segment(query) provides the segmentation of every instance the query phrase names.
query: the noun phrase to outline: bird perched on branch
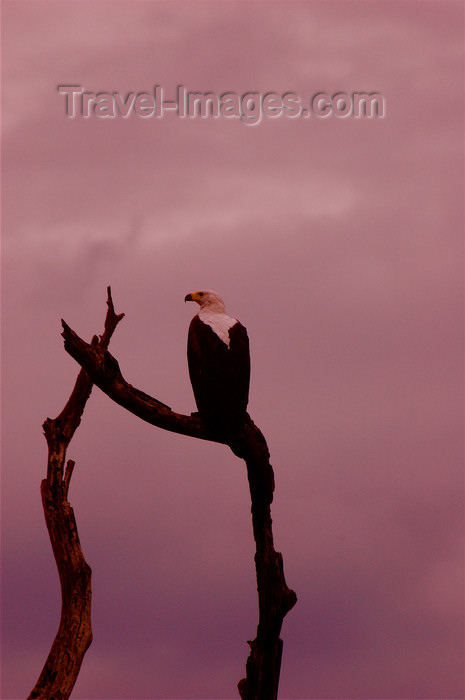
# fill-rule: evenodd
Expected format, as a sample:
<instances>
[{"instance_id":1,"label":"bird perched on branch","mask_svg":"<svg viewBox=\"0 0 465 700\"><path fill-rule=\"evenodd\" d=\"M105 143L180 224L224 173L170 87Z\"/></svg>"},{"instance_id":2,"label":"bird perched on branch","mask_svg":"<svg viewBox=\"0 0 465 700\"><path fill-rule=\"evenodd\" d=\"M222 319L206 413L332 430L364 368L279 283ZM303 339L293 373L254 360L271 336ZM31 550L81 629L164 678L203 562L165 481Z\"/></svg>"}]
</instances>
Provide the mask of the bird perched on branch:
<instances>
[{"instance_id":1,"label":"bird perched on branch","mask_svg":"<svg viewBox=\"0 0 465 700\"><path fill-rule=\"evenodd\" d=\"M187 349L189 373L199 414L207 426L225 436L233 436L242 426L246 417L250 377L250 365L249 342L246 329L238 320L227 316L223 299L215 291L205 290L188 294L184 301L196 301L201 308L193 318L189 328Z\"/></svg>"}]
</instances>

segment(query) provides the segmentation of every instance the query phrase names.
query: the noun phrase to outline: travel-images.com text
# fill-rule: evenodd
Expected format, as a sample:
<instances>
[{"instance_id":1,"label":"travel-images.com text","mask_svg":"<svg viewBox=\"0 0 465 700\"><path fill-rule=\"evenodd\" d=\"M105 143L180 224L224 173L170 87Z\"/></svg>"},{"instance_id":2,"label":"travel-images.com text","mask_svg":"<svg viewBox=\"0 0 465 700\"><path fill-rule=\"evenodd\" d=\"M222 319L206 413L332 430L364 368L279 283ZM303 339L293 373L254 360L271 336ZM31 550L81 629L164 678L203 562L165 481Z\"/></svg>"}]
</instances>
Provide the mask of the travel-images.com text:
<instances>
[{"instance_id":1,"label":"travel-images.com text","mask_svg":"<svg viewBox=\"0 0 465 700\"><path fill-rule=\"evenodd\" d=\"M68 118L120 118L127 119L133 115L142 118L161 118L170 113L180 118L217 118L238 119L247 125L257 125L264 117L275 119L283 116L289 118L308 118L312 115L321 118L335 117L342 118L383 118L385 114L385 101L383 96L376 92L354 92L350 94L340 92L332 95L322 92L316 93L307 103L296 93L288 92L281 95L274 92L261 93L257 92L247 92L241 95L233 92L226 92L219 95L213 92L193 92L180 85L176 88L176 99L164 99L164 89L156 84L152 92L129 92L124 96L118 92L91 92L78 85L60 85L57 89L64 98L65 114Z\"/></svg>"}]
</instances>

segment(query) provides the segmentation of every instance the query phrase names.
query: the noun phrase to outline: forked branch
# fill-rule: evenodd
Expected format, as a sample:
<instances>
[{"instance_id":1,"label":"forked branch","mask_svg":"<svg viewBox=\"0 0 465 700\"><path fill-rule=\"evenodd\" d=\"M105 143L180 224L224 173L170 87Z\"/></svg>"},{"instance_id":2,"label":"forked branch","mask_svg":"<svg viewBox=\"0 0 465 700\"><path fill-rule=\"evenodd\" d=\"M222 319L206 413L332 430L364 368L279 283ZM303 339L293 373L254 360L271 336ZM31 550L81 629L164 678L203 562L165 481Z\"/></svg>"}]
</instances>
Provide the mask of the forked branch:
<instances>
[{"instance_id":1,"label":"forked branch","mask_svg":"<svg viewBox=\"0 0 465 700\"><path fill-rule=\"evenodd\" d=\"M69 485L75 462L70 460L65 464L67 448L78 426L92 388L92 381L85 371L81 368L72 392L63 410L57 418L46 420L43 426L48 446L47 478L41 482L41 490L44 514L61 583L62 599L61 617L58 631L43 669L27 700L67 700L76 681L84 655L92 640L90 611L91 607L91 570L85 559L80 545L74 512L68 500ZM119 321L125 314L115 315L110 288L108 288L107 309L104 331L100 339L94 336L91 347L107 348L111 337Z\"/></svg>"},{"instance_id":2,"label":"forked branch","mask_svg":"<svg viewBox=\"0 0 465 700\"><path fill-rule=\"evenodd\" d=\"M246 666L246 676L238 685L242 700L276 700L279 680L282 646L280 632L283 620L288 611L296 604L296 593L287 587L284 576L282 555L274 550L270 506L273 499L274 475L265 438L259 429L248 415L242 434L233 443L225 443L223 438L208 430L197 415L188 416L174 412L165 404L131 385L124 379L117 361L111 354L100 347L86 343L63 321L63 335L67 352L85 369L94 383L114 401L147 422L160 428L192 437L228 444L235 454L246 461L252 504L252 520L256 551L255 559L259 605L259 621L256 638L249 643L251 650Z\"/></svg>"},{"instance_id":3,"label":"forked branch","mask_svg":"<svg viewBox=\"0 0 465 700\"><path fill-rule=\"evenodd\" d=\"M28 698L67 700L75 681L84 655L92 639L90 617L90 570L82 555L72 508L66 500L74 462L70 460L64 469L66 449L78 425L93 383L117 403L147 422L160 428L188 436L228 444L232 451L246 462L252 505L252 520L256 551L255 559L259 605L259 620L256 638L249 643L251 650L246 666L246 677L237 684L242 700L276 700L279 680L282 646L280 631L284 617L297 601L295 593L285 585L282 555L274 550L270 506L273 499L274 477L265 438L249 416L240 435L233 442L225 443L223 438L208 430L198 416L175 413L165 404L129 384L123 377L117 361L107 350L110 338L122 315L115 315L108 288L108 309L104 333L89 344L83 340L62 320L66 351L82 366L76 384L64 411L54 420L46 419L44 429L49 447L48 477L42 484L44 510L61 581L63 606L59 631L38 683Z\"/></svg>"}]
</instances>

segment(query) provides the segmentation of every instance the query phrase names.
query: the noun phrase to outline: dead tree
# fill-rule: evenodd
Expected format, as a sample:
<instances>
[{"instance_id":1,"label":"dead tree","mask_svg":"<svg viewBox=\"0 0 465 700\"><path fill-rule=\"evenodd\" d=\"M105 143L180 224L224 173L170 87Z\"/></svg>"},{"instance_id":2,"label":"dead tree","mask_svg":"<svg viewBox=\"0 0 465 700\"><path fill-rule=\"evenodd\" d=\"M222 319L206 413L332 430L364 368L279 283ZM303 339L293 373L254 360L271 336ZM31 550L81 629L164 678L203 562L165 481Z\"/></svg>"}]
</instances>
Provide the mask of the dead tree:
<instances>
[{"instance_id":1,"label":"dead tree","mask_svg":"<svg viewBox=\"0 0 465 700\"><path fill-rule=\"evenodd\" d=\"M68 500L68 493L74 462L70 459L65 466L67 448L79 424L88 398L92 389L92 381L85 371L81 369L72 392L62 412L54 419L47 418L43 426L48 448L47 478L42 481L41 492L45 518L59 575L62 595L62 607L59 628L40 677L27 699L51 700L67 700L76 681L84 655L92 640L91 617L91 570L84 557L80 544L73 510ZM103 335L99 338L94 336L91 346L105 350L118 323L125 314L115 315L110 288L108 288L107 311Z\"/></svg>"},{"instance_id":2,"label":"dead tree","mask_svg":"<svg viewBox=\"0 0 465 700\"><path fill-rule=\"evenodd\" d=\"M227 444L236 455L246 462L252 505L253 533L256 545L255 561L259 604L259 619L256 638L249 642L251 649L246 666L246 677L239 682L238 687L242 700L276 700L279 680L282 649L280 633L284 617L297 601L295 593L287 587L284 577L282 555L274 549L270 508L274 489L274 475L265 438L259 429L248 415L241 434L232 442L226 443L223 438L205 427L198 415L185 415L174 412L166 405L126 382L115 359L101 342L86 343L62 320L66 351L79 363L89 379L114 401L150 424L166 430L193 437ZM39 697L68 697L68 695L44 696Z\"/></svg>"}]
</instances>

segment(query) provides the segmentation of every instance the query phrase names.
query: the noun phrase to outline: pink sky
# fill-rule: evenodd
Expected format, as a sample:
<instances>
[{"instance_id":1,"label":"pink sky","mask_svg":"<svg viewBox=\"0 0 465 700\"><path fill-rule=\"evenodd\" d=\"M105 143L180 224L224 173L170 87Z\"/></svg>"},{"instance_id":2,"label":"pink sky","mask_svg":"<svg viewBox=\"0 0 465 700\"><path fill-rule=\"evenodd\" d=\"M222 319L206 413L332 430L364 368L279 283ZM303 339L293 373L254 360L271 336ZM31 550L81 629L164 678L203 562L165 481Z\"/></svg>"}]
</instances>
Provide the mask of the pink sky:
<instances>
[{"instance_id":1,"label":"pink sky","mask_svg":"<svg viewBox=\"0 0 465 700\"><path fill-rule=\"evenodd\" d=\"M207 287L223 295L228 311L248 327L252 357L250 413L268 439L277 484L272 512L277 549L283 553L287 582L299 597L284 623L280 698L463 698L463 190L463 4L459 2L295 2L7 1L3 1L3 386L2 699L25 698L37 680L59 623L59 583L42 514L39 487L46 470L46 445L40 425L60 413L79 369L62 347L60 317L86 339L102 330L107 285L111 283L116 310L127 314L110 345L128 381L185 414L195 409L186 362L187 327L195 309L183 301L186 293ZM177 436L143 424L95 389L67 456L77 461L70 492L84 552L93 572L93 640L72 697L85 699L234 698L256 628L257 608L249 493L244 465L224 447ZM78 84L92 92L150 92L157 83L172 97L179 83L196 92L295 92L307 98L319 92L379 92L387 101L384 119L267 117L254 127L229 119L181 119L172 113L161 119L67 119L57 85Z\"/></svg>"}]
</instances>

